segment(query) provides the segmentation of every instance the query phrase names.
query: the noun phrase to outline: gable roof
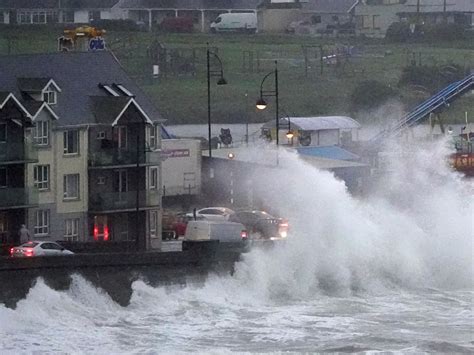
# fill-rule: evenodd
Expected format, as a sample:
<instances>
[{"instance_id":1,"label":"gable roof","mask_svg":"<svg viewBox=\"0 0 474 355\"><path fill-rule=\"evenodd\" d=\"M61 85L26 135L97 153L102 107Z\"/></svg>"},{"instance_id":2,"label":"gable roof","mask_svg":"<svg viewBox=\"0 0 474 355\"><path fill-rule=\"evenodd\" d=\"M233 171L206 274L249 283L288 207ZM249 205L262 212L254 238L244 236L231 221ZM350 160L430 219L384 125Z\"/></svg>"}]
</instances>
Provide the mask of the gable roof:
<instances>
[{"instance_id":1,"label":"gable roof","mask_svg":"<svg viewBox=\"0 0 474 355\"><path fill-rule=\"evenodd\" d=\"M350 12L358 2L358 0L310 0L306 3L302 3L302 7L303 11L332 14L345 13Z\"/></svg>"},{"instance_id":2,"label":"gable roof","mask_svg":"<svg viewBox=\"0 0 474 355\"><path fill-rule=\"evenodd\" d=\"M361 128L360 124L352 118L344 116L317 116L313 117L290 117L291 130L292 129L307 131L330 130L339 129L356 129ZM285 118L281 118L279 124L281 128L288 127L288 117L283 117ZM275 126L275 120L271 120L264 124L263 128L271 128Z\"/></svg>"},{"instance_id":3,"label":"gable roof","mask_svg":"<svg viewBox=\"0 0 474 355\"><path fill-rule=\"evenodd\" d=\"M51 85L55 87L58 92L61 92L61 90L57 84L55 83L53 79L49 78L18 78L18 85L20 90L26 92L41 92Z\"/></svg>"},{"instance_id":4,"label":"gable roof","mask_svg":"<svg viewBox=\"0 0 474 355\"><path fill-rule=\"evenodd\" d=\"M151 124L152 122L148 116L137 103L134 98L127 96L128 97L120 96L95 96L90 98L92 103L92 111L96 119L97 123L105 124L114 126L117 125L120 119L130 106L133 105L142 115L145 122Z\"/></svg>"},{"instance_id":5,"label":"gable roof","mask_svg":"<svg viewBox=\"0 0 474 355\"><path fill-rule=\"evenodd\" d=\"M58 8L65 9L85 9L83 8L91 9L95 8L99 9L111 8L120 1L118 0L0 0L0 8L7 9L49 9Z\"/></svg>"},{"instance_id":6,"label":"gable roof","mask_svg":"<svg viewBox=\"0 0 474 355\"><path fill-rule=\"evenodd\" d=\"M9 56L0 56L0 90L14 93L16 97L21 97L21 91L18 85L17 78L52 78L62 90L58 95L58 100L53 109L60 118L57 123L60 126L92 124L97 122L93 110L91 96L111 96L98 86L102 82L109 83L118 82L122 84L135 95L134 99L152 121L162 121L161 116L154 105L134 81L130 79L119 63L111 53L104 51L102 52L59 52L55 53Z\"/></svg>"},{"instance_id":7,"label":"gable roof","mask_svg":"<svg viewBox=\"0 0 474 355\"><path fill-rule=\"evenodd\" d=\"M446 12L474 12L474 0L447 0L446 3ZM443 12L445 0L424 0L420 2L420 12ZM417 8L417 0L407 0L406 4L407 12L416 12Z\"/></svg>"}]
</instances>

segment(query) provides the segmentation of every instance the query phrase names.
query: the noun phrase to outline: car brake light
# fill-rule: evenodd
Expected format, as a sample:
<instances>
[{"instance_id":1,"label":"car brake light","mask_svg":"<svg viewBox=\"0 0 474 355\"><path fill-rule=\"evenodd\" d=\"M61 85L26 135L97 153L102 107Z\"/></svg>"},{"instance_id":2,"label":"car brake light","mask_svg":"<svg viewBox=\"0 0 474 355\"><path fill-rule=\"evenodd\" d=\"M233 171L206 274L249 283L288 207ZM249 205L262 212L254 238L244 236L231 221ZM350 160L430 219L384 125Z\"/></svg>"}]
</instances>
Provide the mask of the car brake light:
<instances>
[{"instance_id":1,"label":"car brake light","mask_svg":"<svg viewBox=\"0 0 474 355\"><path fill-rule=\"evenodd\" d=\"M109 237L109 231L108 226L104 226L104 241L108 241Z\"/></svg>"},{"instance_id":2,"label":"car brake light","mask_svg":"<svg viewBox=\"0 0 474 355\"><path fill-rule=\"evenodd\" d=\"M31 248L28 248L24 249L24 255L28 257L30 257L34 256L34 250Z\"/></svg>"},{"instance_id":3,"label":"car brake light","mask_svg":"<svg viewBox=\"0 0 474 355\"><path fill-rule=\"evenodd\" d=\"M11 248L10 251L10 255L13 256L14 252L14 248Z\"/></svg>"},{"instance_id":4,"label":"car brake light","mask_svg":"<svg viewBox=\"0 0 474 355\"><path fill-rule=\"evenodd\" d=\"M94 240L98 241L96 240L98 240L98 236L99 230L97 225L95 225L93 230L93 234Z\"/></svg>"},{"instance_id":5,"label":"car brake light","mask_svg":"<svg viewBox=\"0 0 474 355\"><path fill-rule=\"evenodd\" d=\"M242 230L241 233L241 239L242 239L244 240L248 238L248 234L246 230Z\"/></svg>"}]
</instances>

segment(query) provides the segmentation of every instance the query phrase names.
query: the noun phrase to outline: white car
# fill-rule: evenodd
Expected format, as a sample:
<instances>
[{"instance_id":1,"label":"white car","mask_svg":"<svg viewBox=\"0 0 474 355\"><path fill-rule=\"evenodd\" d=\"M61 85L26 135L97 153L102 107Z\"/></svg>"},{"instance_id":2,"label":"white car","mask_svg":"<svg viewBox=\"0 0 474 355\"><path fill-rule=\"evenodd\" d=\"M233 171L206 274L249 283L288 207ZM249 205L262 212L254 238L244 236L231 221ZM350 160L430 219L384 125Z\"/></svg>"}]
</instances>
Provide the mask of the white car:
<instances>
[{"instance_id":1,"label":"white car","mask_svg":"<svg viewBox=\"0 0 474 355\"><path fill-rule=\"evenodd\" d=\"M222 207L209 207L207 208L203 208L196 211L196 218L203 219L219 221L225 221L229 220L229 217L235 213L234 211L228 208ZM194 218L193 212L191 212L186 214L187 218L188 217Z\"/></svg>"},{"instance_id":2,"label":"white car","mask_svg":"<svg viewBox=\"0 0 474 355\"><path fill-rule=\"evenodd\" d=\"M54 242L46 241L30 241L21 245L10 249L10 257L25 257L48 256L53 256L70 255L75 254L71 251L66 249L60 245Z\"/></svg>"}]
</instances>

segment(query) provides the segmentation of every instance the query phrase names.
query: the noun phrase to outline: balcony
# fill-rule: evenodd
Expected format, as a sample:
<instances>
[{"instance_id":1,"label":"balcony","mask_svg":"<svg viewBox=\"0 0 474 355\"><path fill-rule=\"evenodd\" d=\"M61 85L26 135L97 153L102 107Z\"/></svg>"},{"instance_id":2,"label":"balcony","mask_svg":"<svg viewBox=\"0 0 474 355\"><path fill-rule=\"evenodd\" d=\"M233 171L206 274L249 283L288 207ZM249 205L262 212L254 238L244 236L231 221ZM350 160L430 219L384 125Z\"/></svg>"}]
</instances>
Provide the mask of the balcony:
<instances>
[{"instance_id":1,"label":"balcony","mask_svg":"<svg viewBox=\"0 0 474 355\"><path fill-rule=\"evenodd\" d=\"M0 143L0 163L19 163L38 162L38 152L36 148L33 144L28 142L24 143L16 142L8 142L4 143Z\"/></svg>"},{"instance_id":2,"label":"balcony","mask_svg":"<svg viewBox=\"0 0 474 355\"><path fill-rule=\"evenodd\" d=\"M94 212L119 211L135 210L137 207L137 191L128 191L124 192L102 193L89 197L89 211ZM155 190L151 191L147 190L141 190L138 195L138 208L142 209L159 205L159 192Z\"/></svg>"},{"instance_id":3,"label":"balcony","mask_svg":"<svg viewBox=\"0 0 474 355\"><path fill-rule=\"evenodd\" d=\"M0 191L0 209L20 208L25 207L33 206L38 204L38 192L36 188L2 188Z\"/></svg>"},{"instance_id":4,"label":"balcony","mask_svg":"<svg viewBox=\"0 0 474 355\"><path fill-rule=\"evenodd\" d=\"M89 166L92 168L96 168L124 166L137 166L137 157L139 166L156 165L159 163L159 152L149 151L145 151L145 149L137 155L137 151L132 149L126 150L120 150L116 148L109 148L105 149L103 148L97 151L89 153Z\"/></svg>"}]
</instances>

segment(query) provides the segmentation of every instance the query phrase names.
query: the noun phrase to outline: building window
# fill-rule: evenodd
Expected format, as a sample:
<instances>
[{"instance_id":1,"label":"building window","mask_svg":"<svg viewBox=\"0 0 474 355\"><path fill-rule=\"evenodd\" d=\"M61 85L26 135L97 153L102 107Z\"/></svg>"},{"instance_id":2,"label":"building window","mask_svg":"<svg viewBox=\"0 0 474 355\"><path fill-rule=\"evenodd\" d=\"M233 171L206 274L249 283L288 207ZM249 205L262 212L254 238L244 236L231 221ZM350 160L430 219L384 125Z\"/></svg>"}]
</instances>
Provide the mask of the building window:
<instances>
[{"instance_id":1,"label":"building window","mask_svg":"<svg viewBox=\"0 0 474 355\"><path fill-rule=\"evenodd\" d=\"M52 91L45 91L43 94L43 101L49 104L50 105L55 105L57 102L57 94L55 91L51 90Z\"/></svg>"},{"instance_id":2,"label":"building window","mask_svg":"<svg viewBox=\"0 0 474 355\"><path fill-rule=\"evenodd\" d=\"M68 175L64 175L64 183L63 188L64 186L63 193L64 199L78 199L79 197L79 174L66 174Z\"/></svg>"},{"instance_id":3,"label":"building window","mask_svg":"<svg viewBox=\"0 0 474 355\"><path fill-rule=\"evenodd\" d=\"M120 193L129 191L128 190L128 175L126 170L118 170L114 172L114 185L113 187L115 192L119 192Z\"/></svg>"},{"instance_id":4,"label":"building window","mask_svg":"<svg viewBox=\"0 0 474 355\"><path fill-rule=\"evenodd\" d=\"M149 127L149 145L151 149L155 149L158 148L158 139L160 130L160 126L158 125L154 125Z\"/></svg>"},{"instance_id":5,"label":"building window","mask_svg":"<svg viewBox=\"0 0 474 355\"><path fill-rule=\"evenodd\" d=\"M0 168L0 188L6 188L7 186L7 169L5 168Z\"/></svg>"},{"instance_id":6,"label":"building window","mask_svg":"<svg viewBox=\"0 0 474 355\"><path fill-rule=\"evenodd\" d=\"M44 11L36 11L32 12L32 23L37 24L42 24L46 23L46 12Z\"/></svg>"},{"instance_id":7,"label":"building window","mask_svg":"<svg viewBox=\"0 0 474 355\"><path fill-rule=\"evenodd\" d=\"M106 138L106 133L105 131L101 131L97 133L97 137L95 137L99 140L107 139Z\"/></svg>"},{"instance_id":8,"label":"building window","mask_svg":"<svg viewBox=\"0 0 474 355\"><path fill-rule=\"evenodd\" d=\"M380 29L380 15L373 15L373 28L376 29Z\"/></svg>"},{"instance_id":9,"label":"building window","mask_svg":"<svg viewBox=\"0 0 474 355\"><path fill-rule=\"evenodd\" d=\"M70 130L64 132L64 154L78 154L79 152L79 131L77 130Z\"/></svg>"},{"instance_id":10,"label":"building window","mask_svg":"<svg viewBox=\"0 0 474 355\"><path fill-rule=\"evenodd\" d=\"M159 189L158 188L158 168L156 167L151 167L150 170L150 184L149 188L153 190Z\"/></svg>"},{"instance_id":11,"label":"building window","mask_svg":"<svg viewBox=\"0 0 474 355\"><path fill-rule=\"evenodd\" d=\"M35 144L40 145L48 145L49 143L49 122L47 121L37 121L35 125L34 136L34 140Z\"/></svg>"},{"instance_id":12,"label":"building window","mask_svg":"<svg viewBox=\"0 0 474 355\"><path fill-rule=\"evenodd\" d=\"M32 23L31 12L23 11L19 11L17 15L17 22L20 24L30 24Z\"/></svg>"},{"instance_id":13,"label":"building window","mask_svg":"<svg viewBox=\"0 0 474 355\"><path fill-rule=\"evenodd\" d=\"M322 22L321 17L320 15L313 15L311 18L312 25L313 24L320 24Z\"/></svg>"},{"instance_id":14,"label":"building window","mask_svg":"<svg viewBox=\"0 0 474 355\"><path fill-rule=\"evenodd\" d=\"M49 172L50 166L48 165L37 165L35 166L34 167L34 185L40 190L45 190L49 189Z\"/></svg>"},{"instance_id":15,"label":"building window","mask_svg":"<svg viewBox=\"0 0 474 355\"><path fill-rule=\"evenodd\" d=\"M49 210L40 210L36 211L36 220L34 228L34 234L37 236L43 236L48 234L49 232L49 221L50 219Z\"/></svg>"},{"instance_id":16,"label":"building window","mask_svg":"<svg viewBox=\"0 0 474 355\"><path fill-rule=\"evenodd\" d=\"M69 241L78 241L79 239L79 219L66 219L65 222L65 229L64 240Z\"/></svg>"},{"instance_id":17,"label":"building window","mask_svg":"<svg viewBox=\"0 0 474 355\"><path fill-rule=\"evenodd\" d=\"M100 185L105 185L106 181L106 177L104 176L99 176L97 179L97 184Z\"/></svg>"},{"instance_id":18,"label":"building window","mask_svg":"<svg viewBox=\"0 0 474 355\"><path fill-rule=\"evenodd\" d=\"M0 143L5 143L7 138L7 124L5 123L1 123L0 126Z\"/></svg>"},{"instance_id":19,"label":"building window","mask_svg":"<svg viewBox=\"0 0 474 355\"><path fill-rule=\"evenodd\" d=\"M151 238L155 238L157 237L157 233L158 227L157 229L158 221L158 211L150 211L150 236Z\"/></svg>"},{"instance_id":20,"label":"building window","mask_svg":"<svg viewBox=\"0 0 474 355\"><path fill-rule=\"evenodd\" d=\"M127 147L127 127L125 126L117 126L115 130L114 131L114 139L119 149L126 149Z\"/></svg>"}]
</instances>

